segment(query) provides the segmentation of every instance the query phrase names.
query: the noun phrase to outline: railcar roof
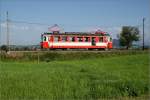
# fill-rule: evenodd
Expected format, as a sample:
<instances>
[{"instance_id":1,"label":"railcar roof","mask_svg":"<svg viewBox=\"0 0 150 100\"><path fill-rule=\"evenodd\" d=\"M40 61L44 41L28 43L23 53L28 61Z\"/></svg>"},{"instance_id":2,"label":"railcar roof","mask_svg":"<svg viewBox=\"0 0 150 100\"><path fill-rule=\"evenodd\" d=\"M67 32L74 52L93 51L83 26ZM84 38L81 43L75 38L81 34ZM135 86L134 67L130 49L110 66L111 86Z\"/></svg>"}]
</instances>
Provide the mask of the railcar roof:
<instances>
[{"instance_id":1,"label":"railcar roof","mask_svg":"<svg viewBox=\"0 0 150 100\"><path fill-rule=\"evenodd\" d=\"M88 33L82 32L77 32L73 33L75 32L71 32L59 33L50 33L46 32L43 34L48 35L75 35L86 36L84 35L88 36L92 36L90 35L95 36L111 36L108 34L94 34L90 33L86 32Z\"/></svg>"}]
</instances>

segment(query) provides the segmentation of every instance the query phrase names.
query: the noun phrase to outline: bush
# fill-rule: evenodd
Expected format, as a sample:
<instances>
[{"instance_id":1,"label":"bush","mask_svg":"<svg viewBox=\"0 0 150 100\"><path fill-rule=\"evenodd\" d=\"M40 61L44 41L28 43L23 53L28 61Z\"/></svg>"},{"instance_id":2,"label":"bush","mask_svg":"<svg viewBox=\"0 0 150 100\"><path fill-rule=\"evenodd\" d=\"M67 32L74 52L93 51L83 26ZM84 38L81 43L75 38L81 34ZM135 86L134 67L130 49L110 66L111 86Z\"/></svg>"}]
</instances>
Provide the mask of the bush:
<instances>
[{"instance_id":1,"label":"bush","mask_svg":"<svg viewBox=\"0 0 150 100\"><path fill-rule=\"evenodd\" d=\"M8 50L8 46L6 45L2 45L0 48L2 50L7 52Z\"/></svg>"}]
</instances>

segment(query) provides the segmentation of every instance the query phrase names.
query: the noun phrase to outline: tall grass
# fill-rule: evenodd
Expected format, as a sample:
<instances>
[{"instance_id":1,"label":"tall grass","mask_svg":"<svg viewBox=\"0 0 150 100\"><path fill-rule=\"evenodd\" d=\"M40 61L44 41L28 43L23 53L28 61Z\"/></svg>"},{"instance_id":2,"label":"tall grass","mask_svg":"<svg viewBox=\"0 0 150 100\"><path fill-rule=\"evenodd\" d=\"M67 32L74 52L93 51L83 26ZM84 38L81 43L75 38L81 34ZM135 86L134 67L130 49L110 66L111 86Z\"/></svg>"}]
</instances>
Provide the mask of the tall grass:
<instances>
[{"instance_id":1,"label":"tall grass","mask_svg":"<svg viewBox=\"0 0 150 100\"><path fill-rule=\"evenodd\" d=\"M20 63L16 62L1 62L0 71L0 81L1 85L0 90L1 91L0 100L81 100L79 99L86 100L96 100L104 98L106 99L124 97L137 97L143 95L148 94L150 85L148 76L149 72L149 66L148 68L149 63L148 54L138 54L136 55L130 55L118 56L106 58L101 58L101 57L86 59L58 61L54 60L50 62L46 63L47 62L41 62L40 64L29 62L24 62Z\"/></svg>"},{"instance_id":2,"label":"tall grass","mask_svg":"<svg viewBox=\"0 0 150 100\"><path fill-rule=\"evenodd\" d=\"M9 54L4 53L0 53L1 61L6 62L14 61L19 62L19 61L22 62L26 61L29 62L37 62L37 61L39 57L39 60L43 62L44 60L44 62L57 61L71 60L75 60L79 59L77 60L81 59L79 60L86 59L93 59L99 57L103 58L106 57L106 58L110 57L126 55L131 55L142 54L146 54L149 52L147 51L134 50L126 51L121 51L117 50L119 51L102 52L104 51L100 52L96 51L80 51L76 52L68 51L64 52L60 51L48 52L39 52L41 51L37 52L36 51L34 52L13 52Z\"/></svg>"}]
</instances>

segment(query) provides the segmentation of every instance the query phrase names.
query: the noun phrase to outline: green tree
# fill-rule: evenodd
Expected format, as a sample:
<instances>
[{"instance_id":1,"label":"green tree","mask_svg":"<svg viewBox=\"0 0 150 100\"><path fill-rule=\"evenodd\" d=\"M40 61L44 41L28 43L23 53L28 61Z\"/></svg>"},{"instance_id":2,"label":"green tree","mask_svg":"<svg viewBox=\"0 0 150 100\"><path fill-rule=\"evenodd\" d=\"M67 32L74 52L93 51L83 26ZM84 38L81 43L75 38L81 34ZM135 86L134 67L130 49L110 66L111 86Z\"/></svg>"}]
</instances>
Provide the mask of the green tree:
<instances>
[{"instance_id":1,"label":"green tree","mask_svg":"<svg viewBox=\"0 0 150 100\"><path fill-rule=\"evenodd\" d=\"M122 29L121 33L120 34L120 45L122 46L126 46L126 49L130 48L132 46L132 42L134 41L138 41L139 39L139 31L138 27L127 26L123 26Z\"/></svg>"}]
</instances>

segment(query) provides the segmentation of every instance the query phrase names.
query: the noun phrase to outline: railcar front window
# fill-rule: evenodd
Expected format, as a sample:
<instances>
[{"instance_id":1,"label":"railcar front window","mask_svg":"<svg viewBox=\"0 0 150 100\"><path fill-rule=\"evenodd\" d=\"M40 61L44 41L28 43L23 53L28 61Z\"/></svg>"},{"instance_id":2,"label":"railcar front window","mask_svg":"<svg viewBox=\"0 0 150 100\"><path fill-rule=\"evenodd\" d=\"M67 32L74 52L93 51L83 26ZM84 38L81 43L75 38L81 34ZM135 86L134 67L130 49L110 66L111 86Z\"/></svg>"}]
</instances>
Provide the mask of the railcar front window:
<instances>
[{"instance_id":1,"label":"railcar front window","mask_svg":"<svg viewBox=\"0 0 150 100\"><path fill-rule=\"evenodd\" d=\"M110 42L112 42L112 38L110 36Z\"/></svg>"}]
</instances>

